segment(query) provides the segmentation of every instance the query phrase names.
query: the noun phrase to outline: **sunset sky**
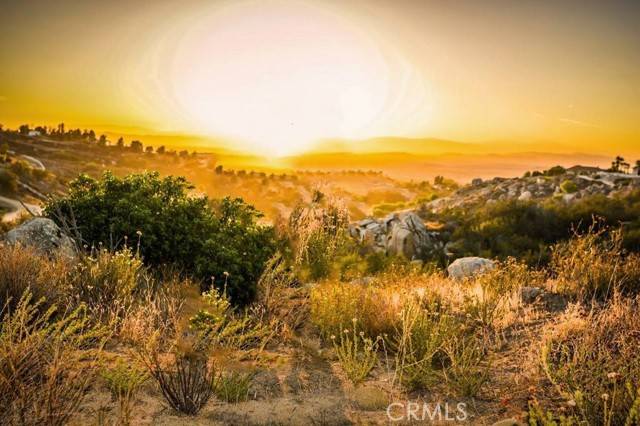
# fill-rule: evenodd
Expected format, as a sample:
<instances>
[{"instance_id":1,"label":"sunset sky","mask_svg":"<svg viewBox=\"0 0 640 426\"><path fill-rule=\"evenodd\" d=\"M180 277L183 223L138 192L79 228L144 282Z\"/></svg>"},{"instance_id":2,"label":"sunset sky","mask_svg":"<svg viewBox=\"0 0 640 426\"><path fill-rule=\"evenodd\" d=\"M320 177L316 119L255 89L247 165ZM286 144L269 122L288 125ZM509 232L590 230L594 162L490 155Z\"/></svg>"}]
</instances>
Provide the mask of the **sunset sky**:
<instances>
[{"instance_id":1,"label":"sunset sky","mask_svg":"<svg viewBox=\"0 0 640 426\"><path fill-rule=\"evenodd\" d=\"M74 127L92 127L119 132L176 133L234 140L230 147L268 155L285 155L310 149L316 140L326 138L365 139L380 136L432 137L467 142L535 144L542 150L640 154L640 1L370 1L206 1L202 0L156 1L25 0L2 3L0 11L0 123L13 127L22 123L51 124L63 121Z\"/></svg>"}]
</instances>

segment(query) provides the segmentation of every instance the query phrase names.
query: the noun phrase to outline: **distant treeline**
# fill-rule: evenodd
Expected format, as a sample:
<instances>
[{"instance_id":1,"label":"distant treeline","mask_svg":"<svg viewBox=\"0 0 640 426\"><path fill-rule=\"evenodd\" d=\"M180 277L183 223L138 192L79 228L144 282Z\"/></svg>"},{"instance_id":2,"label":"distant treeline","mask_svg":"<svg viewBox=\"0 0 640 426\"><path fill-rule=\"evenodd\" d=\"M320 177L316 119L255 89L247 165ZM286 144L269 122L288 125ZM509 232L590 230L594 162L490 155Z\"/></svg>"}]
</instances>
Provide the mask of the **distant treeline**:
<instances>
[{"instance_id":1,"label":"distant treeline","mask_svg":"<svg viewBox=\"0 0 640 426\"><path fill-rule=\"evenodd\" d=\"M53 140L86 142L101 147L110 147L123 150L127 150L136 153L156 153L162 155L185 157L195 157L198 155L196 151L190 152L187 150L169 150L163 145L156 148L150 145L144 146L140 140L132 140L127 144L122 136L114 143L104 134L97 136L93 129L66 129L65 124L60 122L56 127L48 126L38 126L32 127L27 124L20 125L17 130L4 129L0 123L0 131L18 134L27 137L46 137Z\"/></svg>"}]
</instances>

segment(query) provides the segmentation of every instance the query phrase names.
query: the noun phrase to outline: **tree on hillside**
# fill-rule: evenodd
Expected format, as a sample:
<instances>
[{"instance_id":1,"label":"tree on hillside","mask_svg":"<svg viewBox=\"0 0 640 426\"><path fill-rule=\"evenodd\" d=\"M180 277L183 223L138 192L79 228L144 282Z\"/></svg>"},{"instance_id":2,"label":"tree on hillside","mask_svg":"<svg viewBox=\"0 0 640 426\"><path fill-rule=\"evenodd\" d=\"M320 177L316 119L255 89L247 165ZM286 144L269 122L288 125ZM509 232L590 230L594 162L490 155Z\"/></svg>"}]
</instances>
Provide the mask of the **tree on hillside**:
<instances>
[{"instance_id":1,"label":"tree on hillside","mask_svg":"<svg viewBox=\"0 0 640 426\"><path fill-rule=\"evenodd\" d=\"M137 140L133 140L130 145L130 149L134 152L140 153L143 152L143 143Z\"/></svg>"},{"instance_id":2,"label":"tree on hillside","mask_svg":"<svg viewBox=\"0 0 640 426\"><path fill-rule=\"evenodd\" d=\"M59 123L57 127L57 134L61 136L63 136L65 133L65 127L64 123Z\"/></svg>"},{"instance_id":3,"label":"tree on hillside","mask_svg":"<svg viewBox=\"0 0 640 426\"><path fill-rule=\"evenodd\" d=\"M154 150L152 146L148 146L145 148L145 152L149 154L151 154L155 151Z\"/></svg>"},{"instance_id":4,"label":"tree on hillside","mask_svg":"<svg viewBox=\"0 0 640 426\"><path fill-rule=\"evenodd\" d=\"M124 147L124 141L123 137L121 137L117 140L117 144L116 145L118 149L123 149Z\"/></svg>"},{"instance_id":5,"label":"tree on hillside","mask_svg":"<svg viewBox=\"0 0 640 426\"><path fill-rule=\"evenodd\" d=\"M156 153L159 154L164 154L166 150L165 146L163 145L159 146L156 150Z\"/></svg>"},{"instance_id":6,"label":"tree on hillside","mask_svg":"<svg viewBox=\"0 0 640 426\"><path fill-rule=\"evenodd\" d=\"M107 139L106 135L102 134L99 138L97 144L99 147L103 147L107 146Z\"/></svg>"},{"instance_id":7,"label":"tree on hillside","mask_svg":"<svg viewBox=\"0 0 640 426\"><path fill-rule=\"evenodd\" d=\"M621 167L622 169L623 164L627 164L622 156L616 156L613 162L609 171L614 172L621 172Z\"/></svg>"},{"instance_id":8,"label":"tree on hillside","mask_svg":"<svg viewBox=\"0 0 640 426\"><path fill-rule=\"evenodd\" d=\"M620 165L622 173L628 173L630 169L631 166L630 165L628 162L624 162Z\"/></svg>"},{"instance_id":9,"label":"tree on hillside","mask_svg":"<svg viewBox=\"0 0 640 426\"><path fill-rule=\"evenodd\" d=\"M29 126L30 125L24 124L19 126L19 133L22 135L26 135L28 134L30 129Z\"/></svg>"},{"instance_id":10,"label":"tree on hillside","mask_svg":"<svg viewBox=\"0 0 640 426\"><path fill-rule=\"evenodd\" d=\"M6 142L1 145L0 146L0 159L4 162L6 162L7 158L7 154L9 149L9 145Z\"/></svg>"}]
</instances>

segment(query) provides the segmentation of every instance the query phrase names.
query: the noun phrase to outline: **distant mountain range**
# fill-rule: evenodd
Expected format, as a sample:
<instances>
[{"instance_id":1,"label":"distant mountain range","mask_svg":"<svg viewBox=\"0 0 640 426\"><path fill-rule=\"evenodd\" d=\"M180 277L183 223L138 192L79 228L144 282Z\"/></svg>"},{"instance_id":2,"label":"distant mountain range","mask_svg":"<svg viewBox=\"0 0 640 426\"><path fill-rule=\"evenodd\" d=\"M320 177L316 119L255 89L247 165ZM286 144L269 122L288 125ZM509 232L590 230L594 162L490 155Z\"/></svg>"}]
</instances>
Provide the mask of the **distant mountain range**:
<instances>
[{"instance_id":1,"label":"distant mountain range","mask_svg":"<svg viewBox=\"0 0 640 426\"><path fill-rule=\"evenodd\" d=\"M313 152L340 152L363 153L400 152L428 155L447 154L474 154L532 152L565 153L573 151L565 145L547 141L533 142L491 141L473 143L434 138L381 137L359 140L337 139L327 139L319 141L313 148Z\"/></svg>"}]
</instances>

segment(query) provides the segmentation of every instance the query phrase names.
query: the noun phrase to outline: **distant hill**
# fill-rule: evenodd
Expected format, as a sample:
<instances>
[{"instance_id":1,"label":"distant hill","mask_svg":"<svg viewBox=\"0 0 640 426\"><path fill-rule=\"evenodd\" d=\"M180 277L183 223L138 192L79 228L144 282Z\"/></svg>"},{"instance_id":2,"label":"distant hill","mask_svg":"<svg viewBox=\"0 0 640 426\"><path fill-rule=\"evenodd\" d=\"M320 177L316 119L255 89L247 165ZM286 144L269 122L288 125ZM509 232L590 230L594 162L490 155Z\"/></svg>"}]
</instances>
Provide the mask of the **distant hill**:
<instances>
[{"instance_id":1,"label":"distant hill","mask_svg":"<svg viewBox=\"0 0 640 426\"><path fill-rule=\"evenodd\" d=\"M359 140L337 139L327 139L319 141L313 148L314 152L321 153L340 152L363 153L404 152L413 154L428 155L453 154L479 154L502 153L533 152L564 153L571 152L570 148L556 142L541 141L537 142L492 141L476 142L464 142L435 138L413 138L388 136Z\"/></svg>"}]
</instances>

